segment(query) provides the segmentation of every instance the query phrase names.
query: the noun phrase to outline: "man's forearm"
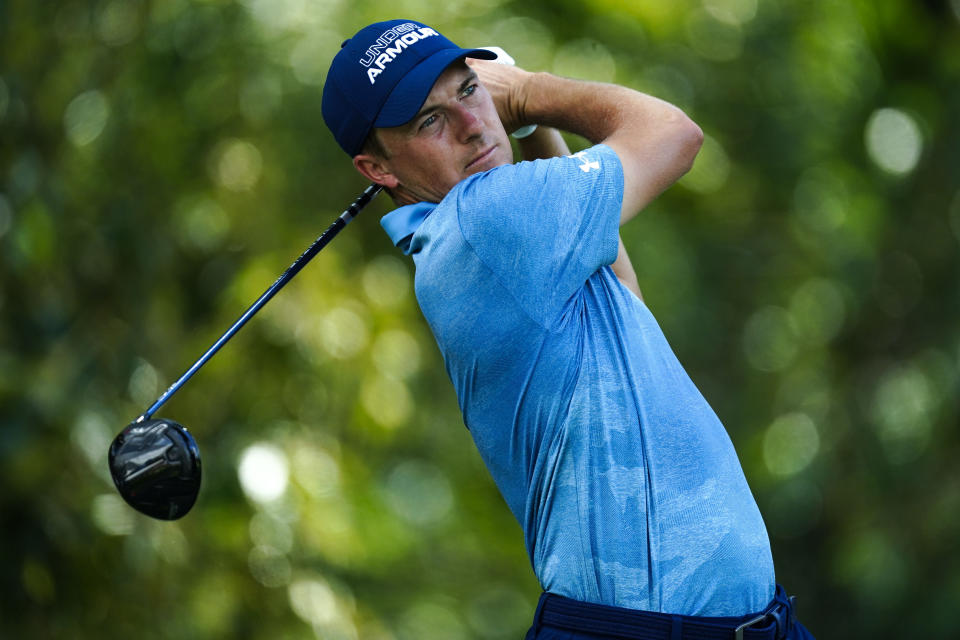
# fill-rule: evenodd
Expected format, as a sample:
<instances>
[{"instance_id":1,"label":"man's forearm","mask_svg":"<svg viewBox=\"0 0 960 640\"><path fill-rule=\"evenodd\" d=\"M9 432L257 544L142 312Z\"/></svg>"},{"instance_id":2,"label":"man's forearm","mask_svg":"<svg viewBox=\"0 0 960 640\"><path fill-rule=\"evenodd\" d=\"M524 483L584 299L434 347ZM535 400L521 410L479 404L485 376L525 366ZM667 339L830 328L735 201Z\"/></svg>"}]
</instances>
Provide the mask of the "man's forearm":
<instances>
[{"instance_id":1,"label":"man's forearm","mask_svg":"<svg viewBox=\"0 0 960 640\"><path fill-rule=\"evenodd\" d=\"M620 238L617 258L611 267L615 274L623 285L636 295L639 299L643 300L637 276L622 239Z\"/></svg>"},{"instance_id":2,"label":"man's forearm","mask_svg":"<svg viewBox=\"0 0 960 640\"><path fill-rule=\"evenodd\" d=\"M513 86L507 108L518 124L543 124L580 135L595 143L605 142L618 153L624 168L625 186L623 220L628 219L689 170L702 141L702 132L681 110L668 103L643 93L615 85L566 79L546 73L524 73Z\"/></svg>"},{"instance_id":3,"label":"man's forearm","mask_svg":"<svg viewBox=\"0 0 960 640\"><path fill-rule=\"evenodd\" d=\"M594 143L599 143L617 133L619 129L633 127L644 129L666 124L684 116L679 109L655 97L614 84L569 79L544 72L529 72L512 95L516 119L523 124L543 123L584 137Z\"/></svg>"},{"instance_id":4,"label":"man's forearm","mask_svg":"<svg viewBox=\"0 0 960 640\"><path fill-rule=\"evenodd\" d=\"M559 131L551 127L543 125L539 127L531 134L516 141L524 160L544 159L568 155L570 154L569 148Z\"/></svg>"}]
</instances>

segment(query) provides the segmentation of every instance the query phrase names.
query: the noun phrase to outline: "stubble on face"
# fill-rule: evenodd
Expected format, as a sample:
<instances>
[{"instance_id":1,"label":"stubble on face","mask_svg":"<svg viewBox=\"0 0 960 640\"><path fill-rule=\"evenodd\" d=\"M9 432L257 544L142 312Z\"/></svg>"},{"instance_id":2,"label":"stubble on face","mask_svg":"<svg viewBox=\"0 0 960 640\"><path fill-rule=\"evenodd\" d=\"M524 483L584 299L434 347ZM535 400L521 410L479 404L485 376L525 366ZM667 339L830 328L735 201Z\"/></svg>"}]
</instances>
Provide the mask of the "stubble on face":
<instances>
[{"instance_id":1,"label":"stubble on face","mask_svg":"<svg viewBox=\"0 0 960 640\"><path fill-rule=\"evenodd\" d=\"M474 71L461 61L447 69L438 79L417 115L408 123L399 127L379 129L377 133L386 156L380 160L390 175L387 180L396 200L404 204L422 201L439 202L455 185L468 176L513 162L513 154L508 137L497 114L492 98L480 83Z\"/></svg>"}]
</instances>

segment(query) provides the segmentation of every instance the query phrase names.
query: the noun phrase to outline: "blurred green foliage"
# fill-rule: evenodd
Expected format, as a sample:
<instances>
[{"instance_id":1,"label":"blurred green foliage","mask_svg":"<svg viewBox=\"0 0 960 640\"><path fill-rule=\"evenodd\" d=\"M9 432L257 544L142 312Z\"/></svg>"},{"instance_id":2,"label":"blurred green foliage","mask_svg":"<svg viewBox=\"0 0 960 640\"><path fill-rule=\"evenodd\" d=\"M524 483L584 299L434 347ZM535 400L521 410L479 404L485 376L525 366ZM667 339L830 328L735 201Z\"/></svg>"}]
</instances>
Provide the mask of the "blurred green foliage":
<instances>
[{"instance_id":1,"label":"blurred green foliage","mask_svg":"<svg viewBox=\"0 0 960 640\"><path fill-rule=\"evenodd\" d=\"M113 490L104 461L110 439L159 395L365 186L323 126L318 103L326 69L341 40L368 22L395 17L421 18L464 45L501 44L525 67L636 87L680 105L704 128L707 140L692 172L622 231L646 297L678 354L728 427L769 527L779 580L799 596L800 615L820 637L958 637L954 608L960 600L960 476L957 472L960 357L960 13L959 0L803 1L795 0L505 0L395 1L388 9L366 0L1 0L0 5L0 548L0 636L15 638L242 638L487 639L522 637L538 594L520 534L472 447L438 355L411 293L412 265L395 252L377 224L390 203L377 201L160 412L192 428L204 454L205 483L195 510L177 523L154 522L128 509Z\"/></svg>"}]
</instances>

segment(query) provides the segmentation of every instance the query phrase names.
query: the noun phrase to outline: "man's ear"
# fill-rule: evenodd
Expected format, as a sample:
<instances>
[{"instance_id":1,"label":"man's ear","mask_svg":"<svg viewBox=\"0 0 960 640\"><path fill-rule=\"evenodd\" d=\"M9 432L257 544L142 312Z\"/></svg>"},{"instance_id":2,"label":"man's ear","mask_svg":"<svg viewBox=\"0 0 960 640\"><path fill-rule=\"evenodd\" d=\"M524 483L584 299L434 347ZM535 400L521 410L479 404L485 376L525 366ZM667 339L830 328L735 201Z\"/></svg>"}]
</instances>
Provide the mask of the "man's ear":
<instances>
[{"instance_id":1,"label":"man's ear","mask_svg":"<svg viewBox=\"0 0 960 640\"><path fill-rule=\"evenodd\" d=\"M382 159L369 154L359 154L353 157L353 163L356 169L366 178L372 182L379 184L389 189L393 189L397 187L399 181Z\"/></svg>"}]
</instances>

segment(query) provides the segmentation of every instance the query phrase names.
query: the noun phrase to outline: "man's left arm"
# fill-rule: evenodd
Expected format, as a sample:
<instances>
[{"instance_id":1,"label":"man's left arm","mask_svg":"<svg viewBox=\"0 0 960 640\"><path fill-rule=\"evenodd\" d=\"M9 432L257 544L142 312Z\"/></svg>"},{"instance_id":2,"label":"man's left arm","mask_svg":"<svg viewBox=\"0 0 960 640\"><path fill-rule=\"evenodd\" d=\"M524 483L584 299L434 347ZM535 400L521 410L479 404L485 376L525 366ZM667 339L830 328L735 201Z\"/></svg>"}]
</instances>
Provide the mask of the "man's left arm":
<instances>
[{"instance_id":1,"label":"man's left arm","mask_svg":"<svg viewBox=\"0 0 960 640\"><path fill-rule=\"evenodd\" d=\"M516 140L523 160L546 159L561 156L570 155L570 150L563 137L557 129L545 126L539 126L532 134ZM611 268L622 284L639 298L643 299L636 274L621 237L617 257Z\"/></svg>"}]
</instances>

